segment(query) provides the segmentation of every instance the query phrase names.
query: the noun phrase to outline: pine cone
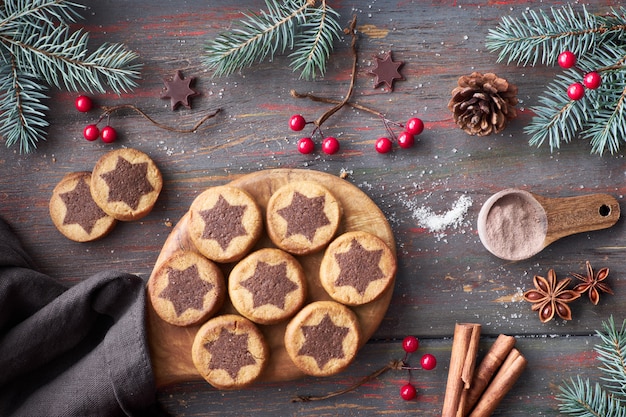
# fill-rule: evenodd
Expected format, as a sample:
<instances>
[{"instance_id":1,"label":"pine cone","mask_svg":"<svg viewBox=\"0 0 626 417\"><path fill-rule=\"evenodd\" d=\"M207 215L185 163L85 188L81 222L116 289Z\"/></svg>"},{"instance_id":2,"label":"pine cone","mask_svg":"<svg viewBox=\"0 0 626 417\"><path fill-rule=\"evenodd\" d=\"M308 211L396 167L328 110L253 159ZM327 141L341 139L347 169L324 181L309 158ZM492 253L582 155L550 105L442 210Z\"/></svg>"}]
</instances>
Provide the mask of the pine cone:
<instances>
[{"instance_id":1,"label":"pine cone","mask_svg":"<svg viewBox=\"0 0 626 417\"><path fill-rule=\"evenodd\" d=\"M515 105L519 102L516 96L518 90L516 86L499 77L493 73L482 74L474 71L471 75L459 77L458 85L452 92L452 97L448 104L448 108L453 112L455 121L459 127L470 135L485 136L502 131L505 127L508 121L517 116Z\"/></svg>"}]
</instances>

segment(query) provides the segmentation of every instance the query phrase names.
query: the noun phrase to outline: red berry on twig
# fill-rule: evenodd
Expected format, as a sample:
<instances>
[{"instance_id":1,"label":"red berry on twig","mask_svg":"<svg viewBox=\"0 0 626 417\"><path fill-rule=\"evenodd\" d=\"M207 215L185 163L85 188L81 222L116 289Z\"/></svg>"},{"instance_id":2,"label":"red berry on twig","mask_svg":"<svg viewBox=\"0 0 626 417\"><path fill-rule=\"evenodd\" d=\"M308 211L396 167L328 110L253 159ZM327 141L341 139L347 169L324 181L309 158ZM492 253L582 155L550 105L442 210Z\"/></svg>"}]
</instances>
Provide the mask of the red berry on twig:
<instances>
[{"instance_id":1,"label":"red berry on twig","mask_svg":"<svg viewBox=\"0 0 626 417\"><path fill-rule=\"evenodd\" d=\"M289 126L291 130L295 131L299 131L303 130L306 124L306 122L303 116L299 115L294 115L290 118L289 122Z\"/></svg>"},{"instance_id":2,"label":"red berry on twig","mask_svg":"<svg viewBox=\"0 0 626 417\"><path fill-rule=\"evenodd\" d=\"M101 133L101 137L102 141L106 143L110 143L114 142L117 138L117 133L115 129L110 126L106 126L102 129Z\"/></svg>"},{"instance_id":3,"label":"red berry on twig","mask_svg":"<svg viewBox=\"0 0 626 417\"><path fill-rule=\"evenodd\" d=\"M421 359L421 365L424 370L432 370L436 367L437 361L435 356L431 354L424 354Z\"/></svg>"},{"instance_id":4,"label":"red berry on twig","mask_svg":"<svg viewBox=\"0 0 626 417\"><path fill-rule=\"evenodd\" d=\"M390 152L392 148L392 143L390 139L386 137L380 137L380 138L376 140L375 147L375 148L377 152L382 154Z\"/></svg>"},{"instance_id":5,"label":"red berry on twig","mask_svg":"<svg viewBox=\"0 0 626 417\"><path fill-rule=\"evenodd\" d=\"M84 138L89 141L93 141L97 139L100 135L100 131L98 127L94 124L91 124L84 127L83 134Z\"/></svg>"},{"instance_id":6,"label":"red berry on twig","mask_svg":"<svg viewBox=\"0 0 626 417\"><path fill-rule=\"evenodd\" d=\"M407 132L413 135L419 135L424 129L424 124L422 120L418 118L410 118L407 122L405 128Z\"/></svg>"},{"instance_id":7,"label":"red berry on twig","mask_svg":"<svg viewBox=\"0 0 626 417\"><path fill-rule=\"evenodd\" d=\"M404 385L403 385L400 390L400 395L404 400L409 401L415 398L417 394L416 388L412 385L412 384L408 383Z\"/></svg>"},{"instance_id":8,"label":"red berry on twig","mask_svg":"<svg viewBox=\"0 0 626 417\"><path fill-rule=\"evenodd\" d=\"M313 141L310 137L304 137L299 140L297 145L298 149L299 152L303 154L309 154L314 151L315 145Z\"/></svg>"},{"instance_id":9,"label":"red berry on twig","mask_svg":"<svg viewBox=\"0 0 626 417\"><path fill-rule=\"evenodd\" d=\"M332 137L327 137L323 139L322 144L322 151L327 154L330 155L334 154L338 152L340 148L339 142L336 138Z\"/></svg>"},{"instance_id":10,"label":"red berry on twig","mask_svg":"<svg viewBox=\"0 0 626 417\"><path fill-rule=\"evenodd\" d=\"M575 54L570 51L565 51L558 55L558 63L561 67L566 69L571 68L576 65L576 58Z\"/></svg>"},{"instance_id":11,"label":"red berry on twig","mask_svg":"<svg viewBox=\"0 0 626 417\"><path fill-rule=\"evenodd\" d=\"M402 343L404 351L407 353L412 353L416 351L419 347L419 340L414 336L408 336L403 339L403 343Z\"/></svg>"},{"instance_id":12,"label":"red berry on twig","mask_svg":"<svg viewBox=\"0 0 626 417\"><path fill-rule=\"evenodd\" d=\"M407 131L402 131L398 136L397 140L400 147L406 149L411 148L414 144L414 135L410 133Z\"/></svg>"},{"instance_id":13,"label":"red berry on twig","mask_svg":"<svg viewBox=\"0 0 626 417\"><path fill-rule=\"evenodd\" d=\"M75 108L80 112L87 112L91 110L93 106L93 103L90 97L83 95L81 95L76 98L75 103Z\"/></svg>"},{"instance_id":14,"label":"red berry on twig","mask_svg":"<svg viewBox=\"0 0 626 417\"><path fill-rule=\"evenodd\" d=\"M584 75L583 82L586 87L590 89L595 89L599 87L601 83L601 77L599 73L595 71L592 71Z\"/></svg>"},{"instance_id":15,"label":"red berry on twig","mask_svg":"<svg viewBox=\"0 0 626 417\"><path fill-rule=\"evenodd\" d=\"M581 83L577 82L570 85L567 90L567 94L570 99L574 100L578 100L582 99L585 93L585 91L584 87Z\"/></svg>"}]
</instances>

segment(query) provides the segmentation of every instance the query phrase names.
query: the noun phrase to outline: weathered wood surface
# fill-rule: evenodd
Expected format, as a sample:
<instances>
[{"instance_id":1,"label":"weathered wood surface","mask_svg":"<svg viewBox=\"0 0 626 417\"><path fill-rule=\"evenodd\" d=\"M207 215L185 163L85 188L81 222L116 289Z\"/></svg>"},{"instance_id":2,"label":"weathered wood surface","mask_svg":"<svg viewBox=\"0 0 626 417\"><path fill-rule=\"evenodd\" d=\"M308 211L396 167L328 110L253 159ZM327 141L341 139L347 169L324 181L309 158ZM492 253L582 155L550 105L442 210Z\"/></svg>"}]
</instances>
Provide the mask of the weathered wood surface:
<instances>
[{"instance_id":1,"label":"weathered wood surface","mask_svg":"<svg viewBox=\"0 0 626 417\"><path fill-rule=\"evenodd\" d=\"M354 99L401 122L415 115L426 121L426 129L413 149L378 156L373 147L375 139L385 133L381 122L365 113L344 108L324 124L326 133L339 137L343 149L336 156L300 155L294 145L299 136L287 128L288 117L297 112L312 120L327 108L323 105L289 97L292 88L340 99L349 82L351 57L348 42L338 42L324 79L306 83L288 69L288 60L283 56L227 78L212 78L201 62L204 44L240 16L238 11L264 7L259 1L89 1L84 27L92 33L92 42L121 41L140 53L145 66L139 88L132 94L98 96L99 105L133 104L164 124L188 128L205 114L219 107L224 111L201 132L186 135L160 130L135 113L116 113L110 120L121 136L115 145L85 142L81 134L84 125L95 122L99 112L77 113L73 106L74 93L52 91L49 138L34 155L20 155L4 148L0 154L0 214L14 227L44 272L73 284L105 268L115 268L148 278L166 237L194 199L206 187L223 184L248 173L271 168L307 168L337 175L342 171L382 209L391 224L397 244L399 267L393 299L381 326L359 354L355 363L344 374L324 379L305 378L292 383L260 384L244 391L220 392L199 381L165 387L158 399L172 415L440 415L453 329L456 322L481 322L486 347L499 332L519 336L517 347L529 360L527 371L495 414L501 416L558 415L555 396L562 381L578 374L598 379L598 363L592 349L598 339L592 335L611 314L620 322L625 316L624 220L609 229L564 237L527 261L505 262L489 254L478 239L476 220L482 203L493 193L511 186L554 198L605 192L622 202L626 188L624 155L589 156L590 145L582 140L564 146L557 152L529 147L523 129L532 116L529 108L559 70L554 68L519 68L496 63L496 57L484 48L485 35L503 15L521 16L527 8L549 7L542 1L334 1L345 23L356 13L360 33L358 73ZM48 214L48 201L55 184L68 172L92 169L99 156L120 145L148 152L164 173L165 188L153 212L140 221L120 224L104 240L84 244L72 243L55 230ZM446 105L458 78L475 70L496 73L519 86L520 116L501 134L485 138L469 137L455 126ZM581 300L574 305L573 321L542 324L520 294L532 286L532 276L554 268L559 276L584 270L584 261L611 268L609 281L616 295L603 297L597 307ZM420 393L417 401L404 402L397 393L408 375L393 371L350 394L320 403L289 404L294 394L321 393L341 388L402 355L400 340L411 333L423 340L419 353L434 352L440 363L433 372L413 372L412 379ZM186 77L196 77L195 88L203 94L192 99L193 110L170 111L168 100L161 100L162 79L181 69ZM416 208L425 207L438 214L450 210L462 195L471 197L473 204L460 225L435 233L420 225L415 216ZM395 59L404 61L404 81L397 81L393 93L373 88L372 56L391 50ZM588 9L599 13L620 2L590 1Z\"/></svg>"}]
</instances>

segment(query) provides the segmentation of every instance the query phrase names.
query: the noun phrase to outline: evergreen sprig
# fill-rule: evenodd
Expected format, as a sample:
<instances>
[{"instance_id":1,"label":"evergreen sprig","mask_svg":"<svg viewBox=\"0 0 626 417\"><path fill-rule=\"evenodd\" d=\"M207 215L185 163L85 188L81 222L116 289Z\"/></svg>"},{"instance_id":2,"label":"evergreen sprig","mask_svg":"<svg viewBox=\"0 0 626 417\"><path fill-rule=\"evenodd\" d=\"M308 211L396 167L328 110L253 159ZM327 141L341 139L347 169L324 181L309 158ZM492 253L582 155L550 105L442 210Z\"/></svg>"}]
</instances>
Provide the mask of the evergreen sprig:
<instances>
[{"instance_id":1,"label":"evergreen sprig","mask_svg":"<svg viewBox=\"0 0 626 417\"><path fill-rule=\"evenodd\" d=\"M612 9L609 13L600 15L589 13L585 7L579 10L567 5L560 8L551 8L550 12L530 10L520 18L504 16L496 29L490 30L487 36L486 45L489 50L498 53L498 62L515 63L519 65L554 65L560 53L567 50L572 51L577 57L577 70L566 70L547 86L545 94L538 99L539 104L531 108L536 114L524 131L531 136L529 143L538 147L547 141L552 151L559 148L562 143L568 143L578 138L587 139L591 145L591 153L601 155L607 151L613 154L619 151L621 143L626 141L626 121L624 108L626 99L626 8ZM587 90L582 100L570 100L566 93L568 86L581 80L583 74L594 70L601 74L602 83L597 90Z\"/></svg>"},{"instance_id":2,"label":"evergreen sprig","mask_svg":"<svg viewBox=\"0 0 626 417\"><path fill-rule=\"evenodd\" d=\"M598 358L601 363L600 369L605 376L601 378L607 384L603 385L597 382L593 385L589 379L583 379L579 376L571 379L560 387L560 393L557 397L560 403L559 410L565 414L580 417L626 417L626 320L622 323L621 328L617 327L612 316L603 325L603 331L596 332L600 339L600 343L596 345L594 349L598 354Z\"/></svg>"},{"instance_id":3,"label":"evergreen sprig","mask_svg":"<svg viewBox=\"0 0 626 417\"><path fill-rule=\"evenodd\" d=\"M205 62L209 68L214 70L214 76L226 76L281 53L291 49L291 65L295 71L301 71L300 78L310 79L324 75L327 61L333 49L333 41L340 36L342 29L338 22L339 14L322 0L318 6L316 0L265 0L267 11L243 13L244 17L235 29L220 34L207 45Z\"/></svg>"},{"instance_id":4,"label":"evergreen sprig","mask_svg":"<svg viewBox=\"0 0 626 417\"><path fill-rule=\"evenodd\" d=\"M69 26L80 18L79 9L85 9L81 4L59 0L5 0L0 5L0 134L5 140L8 147L17 145L21 154L35 151L38 141L45 140L47 123L45 116L48 108L44 101L48 96L48 86L75 91L104 92L109 89L118 94L132 90L137 85L135 80L139 77L140 65L136 63L138 55L121 44L103 44L91 53L88 46L89 34L82 30L72 31Z\"/></svg>"}]
</instances>

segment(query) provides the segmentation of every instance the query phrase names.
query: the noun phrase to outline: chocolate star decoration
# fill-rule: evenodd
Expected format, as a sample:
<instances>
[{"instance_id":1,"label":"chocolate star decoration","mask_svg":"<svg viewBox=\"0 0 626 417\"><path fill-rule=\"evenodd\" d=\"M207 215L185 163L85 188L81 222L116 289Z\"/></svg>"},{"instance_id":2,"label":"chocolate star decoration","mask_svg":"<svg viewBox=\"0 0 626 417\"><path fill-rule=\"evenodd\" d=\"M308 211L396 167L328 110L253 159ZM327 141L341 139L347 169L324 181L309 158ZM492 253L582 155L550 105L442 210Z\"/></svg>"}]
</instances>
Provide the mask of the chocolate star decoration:
<instances>
[{"instance_id":1,"label":"chocolate star decoration","mask_svg":"<svg viewBox=\"0 0 626 417\"><path fill-rule=\"evenodd\" d=\"M349 332L349 328L335 325L329 315L325 314L324 318L316 325L307 326L309 325L302 326L302 331L306 340L303 345L299 350L298 355L304 355L313 357L317 364L320 370L333 358L341 359L345 357L343 346L343 341Z\"/></svg>"},{"instance_id":2,"label":"chocolate star decoration","mask_svg":"<svg viewBox=\"0 0 626 417\"><path fill-rule=\"evenodd\" d=\"M180 69L171 80L164 80L166 90L161 97L163 99L170 98L171 105L171 109L174 110L180 105L191 108L189 99L200 94L190 87L195 78L191 77L184 80Z\"/></svg>"},{"instance_id":3,"label":"chocolate star decoration","mask_svg":"<svg viewBox=\"0 0 626 417\"><path fill-rule=\"evenodd\" d=\"M290 205L277 211L279 215L287 221L287 226L286 237L299 234L303 235L312 243L317 229L330 224L330 221L324 212L325 200L325 196L309 198L302 194L296 191L293 195L292 200Z\"/></svg>"},{"instance_id":4,"label":"chocolate star decoration","mask_svg":"<svg viewBox=\"0 0 626 417\"><path fill-rule=\"evenodd\" d=\"M203 307L205 294L213 289L214 285L201 279L198 270L197 265L194 264L183 270L180 270L169 267L167 272L168 284L159 295L159 297L170 301L173 305L177 316L179 316L189 309L201 310Z\"/></svg>"},{"instance_id":5,"label":"chocolate star decoration","mask_svg":"<svg viewBox=\"0 0 626 417\"><path fill-rule=\"evenodd\" d=\"M73 190L60 194L59 196L65 205L67 210L63 222L64 225L77 224L83 228L86 233L90 234L95 226L96 222L107 215L95 202L91 196L90 187L85 179L81 178L78 182Z\"/></svg>"},{"instance_id":6,"label":"chocolate star decoration","mask_svg":"<svg viewBox=\"0 0 626 417\"><path fill-rule=\"evenodd\" d=\"M352 286L363 296L369 284L374 281L385 277L379 266L379 263L382 256L382 250L376 250L368 251L355 239L353 239L347 252L335 254L335 258L340 268L340 272L335 282L335 286Z\"/></svg>"},{"instance_id":7,"label":"chocolate star decoration","mask_svg":"<svg viewBox=\"0 0 626 417\"><path fill-rule=\"evenodd\" d=\"M216 370L221 369L227 372L234 381L237 377L238 373L241 368L248 365L255 365L257 362L248 349L248 334L239 334L233 333L222 327L220 334L216 340L205 343L204 346L207 351L211 353L210 361L208 365L209 369Z\"/></svg>"},{"instance_id":8,"label":"chocolate star decoration","mask_svg":"<svg viewBox=\"0 0 626 417\"><path fill-rule=\"evenodd\" d=\"M147 178L148 163L144 162L133 164L120 156L117 161L116 166L113 170L100 175L108 185L109 189L108 202L114 202L119 201L125 203L134 210L138 207L141 197L155 190Z\"/></svg>"},{"instance_id":9,"label":"chocolate star decoration","mask_svg":"<svg viewBox=\"0 0 626 417\"><path fill-rule=\"evenodd\" d=\"M393 61L391 54L389 51L383 58L375 57L376 63L376 67L369 72L377 77L374 84L374 88L376 88L381 84L386 84L389 89L393 91L393 86L394 80L404 80L403 76L400 74L399 70L403 63L402 61Z\"/></svg>"},{"instance_id":10,"label":"chocolate star decoration","mask_svg":"<svg viewBox=\"0 0 626 417\"><path fill-rule=\"evenodd\" d=\"M298 286L287 277L287 267L285 262L276 265L272 265L259 261L252 276L241 282L241 286L247 289L253 296L253 302L254 308L270 304L284 310L286 296L291 292L297 290Z\"/></svg>"},{"instance_id":11,"label":"chocolate star decoration","mask_svg":"<svg viewBox=\"0 0 626 417\"><path fill-rule=\"evenodd\" d=\"M206 224L201 237L204 239L217 241L222 250L226 250L233 239L239 236L245 236L247 233L242 223L242 218L247 207L244 205L230 205L224 197L220 195L214 207L210 209L201 211L200 214Z\"/></svg>"}]
</instances>

